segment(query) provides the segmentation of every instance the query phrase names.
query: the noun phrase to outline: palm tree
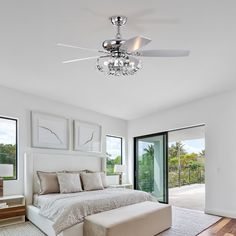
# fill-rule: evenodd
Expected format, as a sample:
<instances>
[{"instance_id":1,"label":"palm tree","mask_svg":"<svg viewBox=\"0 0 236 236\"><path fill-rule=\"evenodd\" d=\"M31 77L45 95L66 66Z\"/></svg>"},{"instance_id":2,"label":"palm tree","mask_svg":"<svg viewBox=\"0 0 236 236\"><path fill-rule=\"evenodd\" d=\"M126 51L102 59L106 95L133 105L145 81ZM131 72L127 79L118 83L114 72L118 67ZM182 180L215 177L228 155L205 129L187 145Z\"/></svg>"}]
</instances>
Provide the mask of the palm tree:
<instances>
[{"instance_id":1,"label":"palm tree","mask_svg":"<svg viewBox=\"0 0 236 236\"><path fill-rule=\"evenodd\" d=\"M152 145L148 145L148 147L144 149L145 152L147 153L144 153L152 158L154 158L154 145L150 144Z\"/></svg>"},{"instance_id":2,"label":"palm tree","mask_svg":"<svg viewBox=\"0 0 236 236\"><path fill-rule=\"evenodd\" d=\"M171 148L170 146L168 151L169 155L169 158L173 157L177 157L181 155L185 155L186 153L185 148L184 150L184 145L180 140L179 142L175 142L177 143L171 145Z\"/></svg>"},{"instance_id":3,"label":"palm tree","mask_svg":"<svg viewBox=\"0 0 236 236\"><path fill-rule=\"evenodd\" d=\"M201 157L205 157L205 149L203 150L200 152L199 153L200 158Z\"/></svg>"}]
</instances>

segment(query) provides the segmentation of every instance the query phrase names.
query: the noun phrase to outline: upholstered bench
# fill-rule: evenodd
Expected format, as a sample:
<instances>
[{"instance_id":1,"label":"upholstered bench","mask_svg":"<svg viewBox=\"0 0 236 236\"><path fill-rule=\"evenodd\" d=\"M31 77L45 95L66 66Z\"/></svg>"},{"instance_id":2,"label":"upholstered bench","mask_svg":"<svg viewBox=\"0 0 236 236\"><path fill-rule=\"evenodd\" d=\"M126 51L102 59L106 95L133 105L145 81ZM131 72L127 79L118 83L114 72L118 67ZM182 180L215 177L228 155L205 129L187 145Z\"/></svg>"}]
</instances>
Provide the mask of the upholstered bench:
<instances>
[{"instance_id":1,"label":"upholstered bench","mask_svg":"<svg viewBox=\"0 0 236 236\"><path fill-rule=\"evenodd\" d=\"M172 220L171 207L170 205L162 204L155 202L146 201L132 205L127 206L104 212L89 216L85 218L84 225L84 236L153 236L171 227Z\"/></svg>"}]
</instances>

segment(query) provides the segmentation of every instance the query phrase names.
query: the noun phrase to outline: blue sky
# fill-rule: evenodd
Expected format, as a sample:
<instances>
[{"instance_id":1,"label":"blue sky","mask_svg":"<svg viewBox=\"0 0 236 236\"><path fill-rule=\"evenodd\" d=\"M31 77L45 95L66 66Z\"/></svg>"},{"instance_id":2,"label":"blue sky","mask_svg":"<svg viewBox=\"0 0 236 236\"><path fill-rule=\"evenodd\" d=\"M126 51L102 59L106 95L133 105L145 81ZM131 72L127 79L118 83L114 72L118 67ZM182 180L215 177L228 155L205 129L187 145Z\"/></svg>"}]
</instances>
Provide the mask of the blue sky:
<instances>
[{"instance_id":1,"label":"blue sky","mask_svg":"<svg viewBox=\"0 0 236 236\"><path fill-rule=\"evenodd\" d=\"M0 119L0 143L7 144L13 144L13 146L16 142L16 122L12 120L4 119Z\"/></svg>"},{"instance_id":2,"label":"blue sky","mask_svg":"<svg viewBox=\"0 0 236 236\"><path fill-rule=\"evenodd\" d=\"M205 149L205 139L193 139L195 140L190 140L182 141L183 145L184 143L184 148L187 152L188 153L198 153ZM173 143L174 145L174 142L170 142L169 145L170 147Z\"/></svg>"},{"instance_id":3,"label":"blue sky","mask_svg":"<svg viewBox=\"0 0 236 236\"><path fill-rule=\"evenodd\" d=\"M120 138L108 137L106 139L106 144L107 152L111 155L110 157L111 159L115 159L116 157L121 155L120 149L121 151L121 145Z\"/></svg>"},{"instance_id":4,"label":"blue sky","mask_svg":"<svg viewBox=\"0 0 236 236\"><path fill-rule=\"evenodd\" d=\"M185 149L187 153L198 153L205 149L205 139L195 139L193 140L188 140L182 141L182 144L184 144L184 149ZM139 142L139 153L141 156L144 152L143 150L148 147L149 144L150 146L150 143L146 142ZM169 146L170 146L176 142L169 142Z\"/></svg>"}]
</instances>

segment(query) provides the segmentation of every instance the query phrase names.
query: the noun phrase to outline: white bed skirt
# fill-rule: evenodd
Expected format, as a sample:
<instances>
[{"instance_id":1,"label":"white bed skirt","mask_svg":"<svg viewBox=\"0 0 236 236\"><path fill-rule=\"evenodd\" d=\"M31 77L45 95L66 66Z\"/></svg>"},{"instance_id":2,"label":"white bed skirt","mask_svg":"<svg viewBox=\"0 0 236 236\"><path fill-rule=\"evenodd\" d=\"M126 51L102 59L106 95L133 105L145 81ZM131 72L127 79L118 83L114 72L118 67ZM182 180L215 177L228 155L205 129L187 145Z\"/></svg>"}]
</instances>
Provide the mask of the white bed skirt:
<instances>
[{"instance_id":1,"label":"white bed skirt","mask_svg":"<svg viewBox=\"0 0 236 236\"><path fill-rule=\"evenodd\" d=\"M49 236L56 236L56 235L52 226L53 224L53 222L44 217L39 214L39 208L36 207L32 205L28 205L27 208L27 218L35 225L40 229L46 234ZM61 232L58 236L83 236L83 223L79 223Z\"/></svg>"}]
</instances>

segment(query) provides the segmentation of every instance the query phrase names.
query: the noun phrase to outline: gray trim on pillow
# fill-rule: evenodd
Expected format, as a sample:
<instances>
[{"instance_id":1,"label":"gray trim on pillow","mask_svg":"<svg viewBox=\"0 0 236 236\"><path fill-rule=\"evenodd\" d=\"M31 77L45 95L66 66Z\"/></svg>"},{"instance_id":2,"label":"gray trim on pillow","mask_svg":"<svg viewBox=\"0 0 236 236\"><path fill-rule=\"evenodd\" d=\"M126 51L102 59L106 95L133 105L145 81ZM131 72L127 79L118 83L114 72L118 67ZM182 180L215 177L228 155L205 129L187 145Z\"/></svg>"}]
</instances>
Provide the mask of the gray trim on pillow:
<instances>
[{"instance_id":1,"label":"gray trim on pillow","mask_svg":"<svg viewBox=\"0 0 236 236\"><path fill-rule=\"evenodd\" d=\"M96 190L100 190L104 189L103 186L102 179L100 173L81 173L81 177L83 185L85 191Z\"/></svg>"}]
</instances>

